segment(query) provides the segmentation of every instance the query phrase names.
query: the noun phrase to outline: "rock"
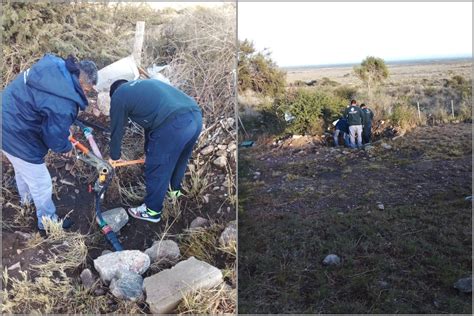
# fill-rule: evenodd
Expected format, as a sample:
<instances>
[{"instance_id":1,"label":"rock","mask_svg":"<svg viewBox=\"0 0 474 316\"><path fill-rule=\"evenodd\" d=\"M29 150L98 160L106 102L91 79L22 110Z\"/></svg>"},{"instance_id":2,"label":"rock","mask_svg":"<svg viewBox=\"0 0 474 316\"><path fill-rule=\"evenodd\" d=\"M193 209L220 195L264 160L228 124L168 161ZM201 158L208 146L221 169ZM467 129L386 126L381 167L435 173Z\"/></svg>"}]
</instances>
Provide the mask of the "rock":
<instances>
[{"instance_id":1,"label":"rock","mask_svg":"<svg viewBox=\"0 0 474 316\"><path fill-rule=\"evenodd\" d=\"M145 250L145 254L147 254L150 258L152 263L166 264L170 263L172 264L176 263L179 259L181 255L180 250L177 243L171 240L162 240L158 241L155 241L153 245L149 248Z\"/></svg>"},{"instance_id":2,"label":"rock","mask_svg":"<svg viewBox=\"0 0 474 316\"><path fill-rule=\"evenodd\" d=\"M77 189L74 190L75 194L79 194L81 192Z\"/></svg>"},{"instance_id":3,"label":"rock","mask_svg":"<svg viewBox=\"0 0 474 316\"><path fill-rule=\"evenodd\" d=\"M303 135L292 135L292 139L294 139L295 140L303 137Z\"/></svg>"},{"instance_id":4,"label":"rock","mask_svg":"<svg viewBox=\"0 0 474 316\"><path fill-rule=\"evenodd\" d=\"M102 281L106 283L110 282L120 272L124 271L124 270L142 274L150 267L150 257L146 254L138 250L122 250L124 251L114 252L101 256L94 260L94 267L98 272Z\"/></svg>"},{"instance_id":5,"label":"rock","mask_svg":"<svg viewBox=\"0 0 474 316\"><path fill-rule=\"evenodd\" d=\"M384 204L380 202L377 202L377 208L380 210L384 210Z\"/></svg>"},{"instance_id":6,"label":"rock","mask_svg":"<svg viewBox=\"0 0 474 316\"><path fill-rule=\"evenodd\" d=\"M221 156L219 157L213 161L213 164L218 167L223 169L224 168L227 166L227 158L225 156Z\"/></svg>"},{"instance_id":7,"label":"rock","mask_svg":"<svg viewBox=\"0 0 474 316\"><path fill-rule=\"evenodd\" d=\"M233 118L227 118L226 122L228 127L231 128L235 128L234 123L235 125L235 119Z\"/></svg>"},{"instance_id":8,"label":"rock","mask_svg":"<svg viewBox=\"0 0 474 316\"><path fill-rule=\"evenodd\" d=\"M216 156L221 157L219 156L226 157L227 155L228 154L226 150L219 150L216 152Z\"/></svg>"},{"instance_id":9,"label":"rock","mask_svg":"<svg viewBox=\"0 0 474 316\"><path fill-rule=\"evenodd\" d=\"M118 277L113 279L110 284L110 290L113 295L118 298L133 301L137 301L142 297L143 293L143 280L142 276L136 273L128 271L123 271L119 273Z\"/></svg>"},{"instance_id":10,"label":"rock","mask_svg":"<svg viewBox=\"0 0 474 316\"><path fill-rule=\"evenodd\" d=\"M369 152L373 151L375 147L371 145L365 145L364 148L365 151Z\"/></svg>"},{"instance_id":11,"label":"rock","mask_svg":"<svg viewBox=\"0 0 474 316\"><path fill-rule=\"evenodd\" d=\"M21 249L17 249L16 251L18 255L22 253L22 250Z\"/></svg>"},{"instance_id":12,"label":"rock","mask_svg":"<svg viewBox=\"0 0 474 316\"><path fill-rule=\"evenodd\" d=\"M89 289L92 288L92 287L96 281L96 279L92 273L90 269L87 268L82 271L80 275L81 281L84 286L85 289Z\"/></svg>"},{"instance_id":13,"label":"rock","mask_svg":"<svg viewBox=\"0 0 474 316\"><path fill-rule=\"evenodd\" d=\"M102 213L103 218L107 222L114 232L118 233L122 227L124 227L127 223L129 219L129 217L125 209L121 207L109 210Z\"/></svg>"},{"instance_id":14,"label":"rock","mask_svg":"<svg viewBox=\"0 0 474 316\"><path fill-rule=\"evenodd\" d=\"M386 143L381 143L381 147L383 147L383 148L388 150L392 149L392 146Z\"/></svg>"},{"instance_id":15,"label":"rock","mask_svg":"<svg viewBox=\"0 0 474 316\"><path fill-rule=\"evenodd\" d=\"M225 228L221 235L219 239L219 244L223 247L229 246L236 243L237 241L237 229L235 221L233 221Z\"/></svg>"},{"instance_id":16,"label":"rock","mask_svg":"<svg viewBox=\"0 0 474 316\"><path fill-rule=\"evenodd\" d=\"M189 226L190 229L192 229L209 226L209 220L206 219L201 217L198 217L194 219Z\"/></svg>"},{"instance_id":17,"label":"rock","mask_svg":"<svg viewBox=\"0 0 474 316\"><path fill-rule=\"evenodd\" d=\"M230 152L234 152L237 148L237 147L236 143L233 143L233 142L229 144L227 148L227 151Z\"/></svg>"},{"instance_id":18,"label":"rock","mask_svg":"<svg viewBox=\"0 0 474 316\"><path fill-rule=\"evenodd\" d=\"M203 199L206 204L209 203L209 194L207 194L203 196Z\"/></svg>"},{"instance_id":19,"label":"rock","mask_svg":"<svg viewBox=\"0 0 474 316\"><path fill-rule=\"evenodd\" d=\"M460 279L455 283L454 284L454 288L464 293L472 293L472 277L466 277L468 278L464 278Z\"/></svg>"},{"instance_id":20,"label":"rock","mask_svg":"<svg viewBox=\"0 0 474 316\"><path fill-rule=\"evenodd\" d=\"M217 146L219 150L226 150L227 149L227 145L222 145L220 144Z\"/></svg>"},{"instance_id":21,"label":"rock","mask_svg":"<svg viewBox=\"0 0 474 316\"><path fill-rule=\"evenodd\" d=\"M26 240L29 240L31 238L31 234L22 232L20 231L15 231L14 233L18 235L22 238Z\"/></svg>"},{"instance_id":22,"label":"rock","mask_svg":"<svg viewBox=\"0 0 474 316\"><path fill-rule=\"evenodd\" d=\"M214 151L214 147L213 145L209 145L207 146L200 151L201 154L205 156L210 154Z\"/></svg>"},{"instance_id":23,"label":"rock","mask_svg":"<svg viewBox=\"0 0 474 316\"><path fill-rule=\"evenodd\" d=\"M106 249L102 251L101 255L105 255L109 253L112 253L113 251Z\"/></svg>"},{"instance_id":24,"label":"rock","mask_svg":"<svg viewBox=\"0 0 474 316\"><path fill-rule=\"evenodd\" d=\"M152 276L145 278L143 286L147 296L146 301L149 305L151 313L163 314L170 313L177 306L184 296L194 291L210 289L222 283L223 279L222 272L217 268L207 263L192 257L184 261L179 262L177 265L170 269L164 270Z\"/></svg>"},{"instance_id":25,"label":"rock","mask_svg":"<svg viewBox=\"0 0 474 316\"><path fill-rule=\"evenodd\" d=\"M326 265L339 265L341 262L340 257L334 254L329 254L331 255L326 256L324 260L323 259L323 264Z\"/></svg>"},{"instance_id":26,"label":"rock","mask_svg":"<svg viewBox=\"0 0 474 316\"><path fill-rule=\"evenodd\" d=\"M7 270L8 270L11 271L9 270L21 269L21 267L20 262L16 262L16 263L10 266L10 268L9 266Z\"/></svg>"},{"instance_id":27,"label":"rock","mask_svg":"<svg viewBox=\"0 0 474 316\"><path fill-rule=\"evenodd\" d=\"M97 288L99 289L94 290L94 294L97 296L101 296L105 294L105 290L101 288Z\"/></svg>"}]
</instances>

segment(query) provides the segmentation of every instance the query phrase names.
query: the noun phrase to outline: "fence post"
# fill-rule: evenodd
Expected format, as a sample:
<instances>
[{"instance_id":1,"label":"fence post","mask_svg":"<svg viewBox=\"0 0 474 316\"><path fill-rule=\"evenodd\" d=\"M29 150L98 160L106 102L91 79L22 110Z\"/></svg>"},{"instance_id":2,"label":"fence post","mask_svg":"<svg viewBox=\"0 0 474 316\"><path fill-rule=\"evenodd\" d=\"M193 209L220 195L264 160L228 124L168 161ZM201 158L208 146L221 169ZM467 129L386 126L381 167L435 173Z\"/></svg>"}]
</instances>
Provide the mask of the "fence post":
<instances>
[{"instance_id":1,"label":"fence post","mask_svg":"<svg viewBox=\"0 0 474 316\"><path fill-rule=\"evenodd\" d=\"M454 119L455 118L454 113L454 107L453 100L451 100L451 104L452 118Z\"/></svg>"},{"instance_id":2,"label":"fence post","mask_svg":"<svg viewBox=\"0 0 474 316\"><path fill-rule=\"evenodd\" d=\"M134 43L133 50L132 54L136 62L137 66L141 66L141 57L143 42L144 42L145 22L143 21L138 21L136 24L135 40Z\"/></svg>"},{"instance_id":3,"label":"fence post","mask_svg":"<svg viewBox=\"0 0 474 316\"><path fill-rule=\"evenodd\" d=\"M417 106L418 112L419 121L421 122L421 115L419 102L417 102Z\"/></svg>"}]
</instances>

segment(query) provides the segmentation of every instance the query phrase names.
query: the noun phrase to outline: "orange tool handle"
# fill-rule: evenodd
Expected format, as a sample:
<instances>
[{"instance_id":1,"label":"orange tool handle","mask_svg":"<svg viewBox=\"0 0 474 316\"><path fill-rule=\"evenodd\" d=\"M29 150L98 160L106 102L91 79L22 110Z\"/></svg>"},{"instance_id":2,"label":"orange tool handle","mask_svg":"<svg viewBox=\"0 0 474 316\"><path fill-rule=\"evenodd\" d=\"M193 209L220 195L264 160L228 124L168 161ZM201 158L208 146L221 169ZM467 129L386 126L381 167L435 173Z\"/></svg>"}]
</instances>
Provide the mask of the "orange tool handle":
<instances>
[{"instance_id":1,"label":"orange tool handle","mask_svg":"<svg viewBox=\"0 0 474 316\"><path fill-rule=\"evenodd\" d=\"M145 162L145 160L143 159L140 159L136 160L132 160L121 162L113 162L112 160L111 164L114 168L117 167L126 166L136 164L141 164Z\"/></svg>"},{"instance_id":2,"label":"orange tool handle","mask_svg":"<svg viewBox=\"0 0 474 316\"><path fill-rule=\"evenodd\" d=\"M89 153L89 149L82 144L78 141L72 136L70 136L69 139L74 147L75 147L86 155L90 154Z\"/></svg>"}]
</instances>

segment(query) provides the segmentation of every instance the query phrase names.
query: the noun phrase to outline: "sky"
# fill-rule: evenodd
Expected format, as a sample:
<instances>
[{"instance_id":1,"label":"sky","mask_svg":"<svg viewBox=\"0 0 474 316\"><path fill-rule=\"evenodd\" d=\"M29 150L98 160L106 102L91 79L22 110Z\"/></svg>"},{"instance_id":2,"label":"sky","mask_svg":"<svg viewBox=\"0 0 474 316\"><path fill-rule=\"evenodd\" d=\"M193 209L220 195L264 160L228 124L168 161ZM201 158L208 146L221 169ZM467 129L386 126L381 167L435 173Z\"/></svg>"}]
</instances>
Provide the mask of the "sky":
<instances>
[{"instance_id":1,"label":"sky","mask_svg":"<svg viewBox=\"0 0 474 316\"><path fill-rule=\"evenodd\" d=\"M281 67L304 65L317 65L347 63L359 63L367 56L380 57L387 61L411 59L472 56L472 2L428 2L394 2L385 3L363 2L359 3L327 2L312 3L304 2L279 2L274 3L262 2L238 2L238 36L240 40L247 39L252 40L259 51L268 48L272 53L271 58Z\"/></svg>"}]
</instances>

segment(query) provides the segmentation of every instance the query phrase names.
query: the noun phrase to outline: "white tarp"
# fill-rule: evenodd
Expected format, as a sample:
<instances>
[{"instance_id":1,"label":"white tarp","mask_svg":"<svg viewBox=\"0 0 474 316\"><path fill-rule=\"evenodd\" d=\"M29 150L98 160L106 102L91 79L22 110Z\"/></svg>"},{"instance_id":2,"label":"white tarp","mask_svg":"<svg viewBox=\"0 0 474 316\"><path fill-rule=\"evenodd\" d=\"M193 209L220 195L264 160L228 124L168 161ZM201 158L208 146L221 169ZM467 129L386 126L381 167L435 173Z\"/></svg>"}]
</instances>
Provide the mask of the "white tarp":
<instances>
[{"instance_id":1,"label":"white tarp","mask_svg":"<svg viewBox=\"0 0 474 316\"><path fill-rule=\"evenodd\" d=\"M98 71L98 82L96 86L96 89L98 92L109 91L110 85L117 80L122 79L129 80L135 80L139 78L139 72L135 61L133 56L128 56L117 61L103 68Z\"/></svg>"}]
</instances>

